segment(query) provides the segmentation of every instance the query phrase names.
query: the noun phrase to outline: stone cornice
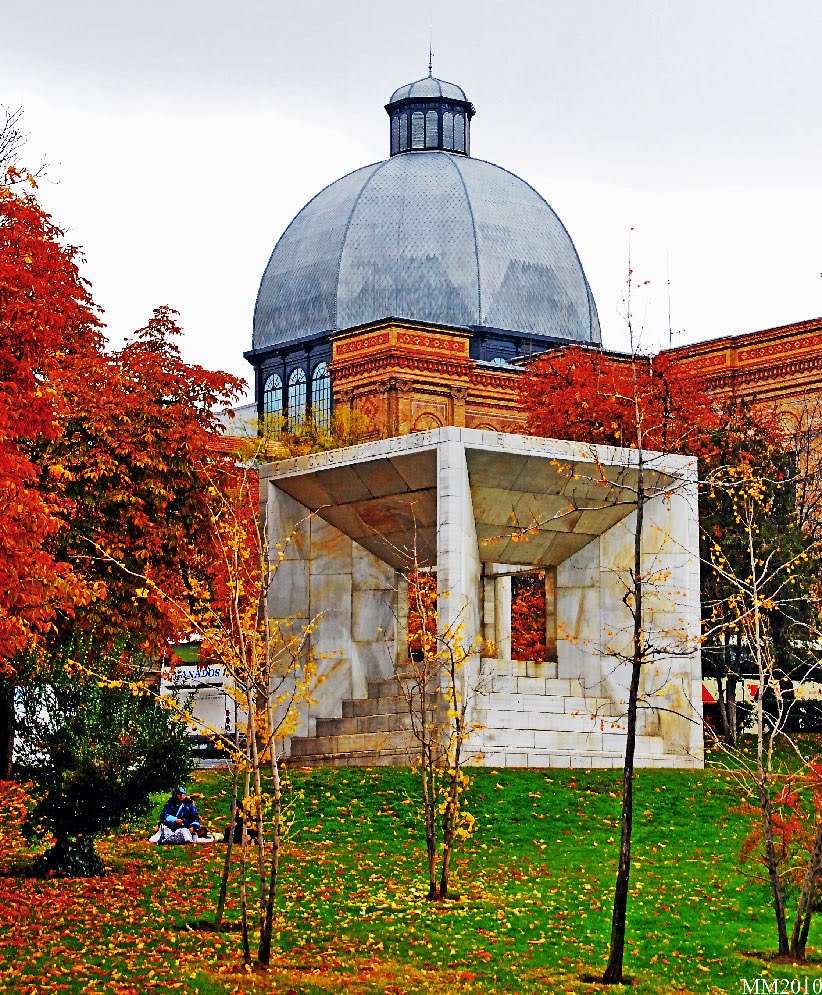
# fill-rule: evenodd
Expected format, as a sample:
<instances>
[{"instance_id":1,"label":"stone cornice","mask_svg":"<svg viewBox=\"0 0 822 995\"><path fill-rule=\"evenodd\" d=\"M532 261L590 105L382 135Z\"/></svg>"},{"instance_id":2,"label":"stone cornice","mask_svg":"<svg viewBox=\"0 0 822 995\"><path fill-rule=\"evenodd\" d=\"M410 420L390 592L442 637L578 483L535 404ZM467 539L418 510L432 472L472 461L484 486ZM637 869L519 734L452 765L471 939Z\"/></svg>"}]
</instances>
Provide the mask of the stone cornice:
<instances>
[{"instance_id":1,"label":"stone cornice","mask_svg":"<svg viewBox=\"0 0 822 995\"><path fill-rule=\"evenodd\" d=\"M664 352L687 363L699 363L701 368L764 362L783 356L791 356L804 352L815 352L822 344L822 317L764 330L719 338L677 347Z\"/></svg>"},{"instance_id":2,"label":"stone cornice","mask_svg":"<svg viewBox=\"0 0 822 995\"><path fill-rule=\"evenodd\" d=\"M341 362L335 359L330 367L335 384L342 384L354 379L371 374L392 371L412 371L418 374L437 374L443 377L467 380L473 365L470 360L432 354L426 355L403 354L391 351L363 356Z\"/></svg>"},{"instance_id":3,"label":"stone cornice","mask_svg":"<svg viewBox=\"0 0 822 995\"><path fill-rule=\"evenodd\" d=\"M472 385L477 387L509 391L518 384L519 379L525 371L512 371L488 372L484 370L474 369L471 373L469 378Z\"/></svg>"},{"instance_id":4,"label":"stone cornice","mask_svg":"<svg viewBox=\"0 0 822 995\"><path fill-rule=\"evenodd\" d=\"M822 370L822 356L818 355L751 367L737 366L716 372L708 371L705 378L706 389L710 390L729 391L747 386L771 384L776 392L782 393L790 392L790 387L800 387L813 385L818 390L818 377L812 376ZM804 383L806 378L812 378L809 384Z\"/></svg>"}]
</instances>

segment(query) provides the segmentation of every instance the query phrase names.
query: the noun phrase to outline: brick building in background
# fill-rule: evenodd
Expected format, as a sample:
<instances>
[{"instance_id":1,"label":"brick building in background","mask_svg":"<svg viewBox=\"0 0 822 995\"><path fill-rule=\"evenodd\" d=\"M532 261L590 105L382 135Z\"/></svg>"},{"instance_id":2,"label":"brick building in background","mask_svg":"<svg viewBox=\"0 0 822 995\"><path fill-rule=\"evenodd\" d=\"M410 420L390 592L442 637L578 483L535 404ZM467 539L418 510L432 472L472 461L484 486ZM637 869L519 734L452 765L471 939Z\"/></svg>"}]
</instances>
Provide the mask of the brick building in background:
<instances>
[{"instance_id":1,"label":"brick building in background","mask_svg":"<svg viewBox=\"0 0 822 995\"><path fill-rule=\"evenodd\" d=\"M602 348L596 306L572 239L552 209L532 187L507 170L470 156L470 127L475 111L461 87L429 76L395 90L386 106L390 122L390 158L357 170L327 186L302 209L277 242L262 279L256 303L252 349L244 355L255 368L256 414L275 424L297 425L308 416L328 424L333 410L360 413L370 438L386 438L450 425L511 433L520 430L519 378L528 357L573 343ZM822 318L681 347L672 351L707 376L710 389L792 404L820 389Z\"/></svg>"}]
</instances>

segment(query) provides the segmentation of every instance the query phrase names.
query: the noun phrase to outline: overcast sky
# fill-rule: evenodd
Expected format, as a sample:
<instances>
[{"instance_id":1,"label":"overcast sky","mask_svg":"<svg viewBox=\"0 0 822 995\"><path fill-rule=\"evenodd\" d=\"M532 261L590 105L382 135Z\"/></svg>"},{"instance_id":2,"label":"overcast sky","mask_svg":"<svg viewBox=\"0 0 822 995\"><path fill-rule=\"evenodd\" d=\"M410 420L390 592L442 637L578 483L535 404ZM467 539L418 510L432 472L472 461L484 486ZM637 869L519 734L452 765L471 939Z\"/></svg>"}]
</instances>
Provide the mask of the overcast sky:
<instances>
[{"instance_id":1,"label":"overcast sky","mask_svg":"<svg viewBox=\"0 0 822 995\"><path fill-rule=\"evenodd\" d=\"M249 376L242 352L250 348L253 308L260 277L277 238L302 205L329 181L388 154L388 118L382 108L394 88L426 74L429 24L433 23L434 74L462 85L478 111L472 125L472 153L517 172L543 194L570 230L594 292L607 346L625 346L623 303L630 234L635 278L651 281L634 303L649 347L669 342L668 297L675 344L763 328L822 315L822 138L818 105L822 91L822 3L815 0L482 0L411 3L392 0L198 1L34 0L5 7L0 34L0 103L24 108L30 162L45 156L52 165L41 198L87 257L86 270L116 346L161 303L181 311L187 360Z\"/></svg>"}]
</instances>

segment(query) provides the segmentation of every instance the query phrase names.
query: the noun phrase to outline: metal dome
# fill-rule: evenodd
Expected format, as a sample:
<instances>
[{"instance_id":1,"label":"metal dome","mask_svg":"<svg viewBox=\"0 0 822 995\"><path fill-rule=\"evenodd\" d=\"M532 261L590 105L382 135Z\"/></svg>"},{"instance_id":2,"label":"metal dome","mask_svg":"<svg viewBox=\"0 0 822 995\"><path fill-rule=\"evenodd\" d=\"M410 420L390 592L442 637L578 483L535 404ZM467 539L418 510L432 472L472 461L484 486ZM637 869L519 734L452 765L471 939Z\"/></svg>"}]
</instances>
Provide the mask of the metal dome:
<instances>
[{"instance_id":1,"label":"metal dome","mask_svg":"<svg viewBox=\"0 0 822 995\"><path fill-rule=\"evenodd\" d=\"M262 279L255 310L253 348L260 351L306 337L347 329L390 316L455 326L478 326L599 345L602 339L595 304L573 242L559 218L541 196L523 180L493 163L443 151L410 151L350 173L325 188L304 207L277 242Z\"/></svg>"},{"instance_id":2,"label":"metal dome","mask_svg":"<svg viewBox=\"0 0 822 995\"><path fill-rule=\"evenodd\" d=\"M466 94L460 86L429 75L418 80L400 87L394 91L389 101L392 104L404 99L413 98L443 97L454 101L467 102Z\"/></svg>"}]
</instances>

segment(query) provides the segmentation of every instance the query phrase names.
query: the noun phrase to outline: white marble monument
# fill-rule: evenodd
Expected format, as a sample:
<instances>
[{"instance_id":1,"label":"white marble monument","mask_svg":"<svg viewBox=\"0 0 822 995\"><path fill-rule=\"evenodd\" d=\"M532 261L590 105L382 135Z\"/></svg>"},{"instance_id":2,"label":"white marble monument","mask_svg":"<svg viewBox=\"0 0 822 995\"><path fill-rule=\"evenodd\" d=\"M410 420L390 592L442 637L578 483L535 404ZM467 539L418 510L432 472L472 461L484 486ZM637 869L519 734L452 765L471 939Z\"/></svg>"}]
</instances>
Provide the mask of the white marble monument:
<instances>
[{"instance_id":1,"label":"white marble monument","mask_svg":"<svg viewBox=\"0 0 822 995\"><path fill-rule=\"evenodd\" d=\"M261 499L271 545L291 536L270 594L270 615L297 628L321 616L312 639L324 678L296 736L285 744L295 763L372 764L407 763L413 743L395 677L406 659L407 588L402 579L414 562L437 572L440 626L461 624L464 644L479 650L463 672L475 730L470 743L471 762L495 766L619 767L623 762L632 616L625 599L635 550L637 453L630 450L456 428L445 428L270 464L261 474ZM699 573L695 461L687 457L646 453L642 562L645 575L644 629L655 651L643 667L637 743L637 766L693 767L702 765ZM511 660L511 576L534 567L546 570L549 661Z\"/></svg>"}]
</instances>

